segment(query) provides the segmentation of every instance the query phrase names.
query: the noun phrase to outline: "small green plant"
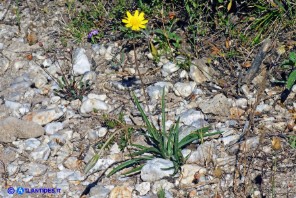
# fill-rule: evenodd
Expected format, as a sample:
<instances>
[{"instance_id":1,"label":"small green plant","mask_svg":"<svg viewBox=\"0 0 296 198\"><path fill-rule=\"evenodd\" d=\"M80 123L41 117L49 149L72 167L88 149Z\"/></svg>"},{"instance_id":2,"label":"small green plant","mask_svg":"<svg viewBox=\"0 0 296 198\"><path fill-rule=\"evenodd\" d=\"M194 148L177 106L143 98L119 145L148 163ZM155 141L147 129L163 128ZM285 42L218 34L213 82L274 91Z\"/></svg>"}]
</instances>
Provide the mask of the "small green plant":
<instances>
[{"instance_id":1,"label":"small green plant","mask_svg":"<svg viewBox=\"0 0 296 198\"><path fill-rule=\"evenodd\" d=\"M97 39L101 39L104 35L104 31L103 31L99 28L102 24L101 25L101 21L103 21L104 15L106 12L104 8L104 6L99 0L98 4L88 0L83 2L84 4L83 9L78 10L77 8L79 3L80 2L73 1L69 1L65 4L68 8L68 16L70 19L70 23L67 24L67 29L66 27L67 32L71 34L75 41L80 42L84 41L87 38L90 42L95 43ZM93 29L98 30L95 37L89 38L87 36L91 30L95 30Z\"/></svg>"},{"instance_id":2,"label":"small green plant","mask_svg":"<svg viewBox=\"0 0 296 198\"><path fill-rule=\"evenodd\" d=\"M89 80L83 81L83 76L81 76L79 80L78 78L73 75L69 74L67 75L63 70L58 61L57 60L57 64L61 71L60 76L61 77L55 77L48 72L42 64L41 67L45 73L47 73L58 86L58 89L53 90L55 95L60 96L60 97L70 101L78 99L82 101L83 97L84 96L88 94L91 90L91 84Z\"/></svg>"},{"instance_id":3,"label":"small green plant","mask_svg":"<svg viewBox=\"0 0 296 198\"><path fill-rule=\"evenodd\" d=\"M91 85L88 79L84 83L82 80L83 77L80 78L80 80L77 80L75 76L68 75L70 76L67 78L64 76L61 77L61 80L57 78L56 78L59 88L54 90L55 95L59 96L67 100L74 100L78 99L82 101L83 97L84 96L88 94L91 90Z\"/></svg>"},{"instance_id":4,"label":"small green plant","mask_svg":"<svg viewBox=\"0 0 296 198\"><path fill-rule=\"evenodd\" d=\"M99 152L92 157L92 158L87 164L84 169L84 173L88 173L91 168L96 164L99 158L103 154L104 150L108 148L115 142L117 142L121 151L125 151L124 150L130 143L132 133L137 126L130 125L125 122L124 119L124 114L121 112L118 117L119 118L113 118L108 115L103 115L103 119L102 121L103 125L108 127L110 129L118 129L114 132L107 138L97 143L96 146L99 150ZM118 136L120 138L115 138Z\"/></svg>"},{"instance_id":5,"label":"small green plant","mask_svg":"<svg viewBox=\"0 0 296 198\"><path fill-rule=\"evenodd\" d=\"M177 20L172 20L170 23L169 27L165 28L164 26L162 29L157 29L152 32L154 32L156 36L154 39L155 42L159 45L159 49L163 51L164 54L168 54L172 55L172 47L177 50L178 49L180 48L181 42L181 37L175 32L174 31L173 27L174 27Z\"/></svg>"},{"instance_id":6,"label":"small green plant","mask_svg":"<svg viewBox=\"0 0 296 198\"><path fill-rule=\"evenodd\" d=\"M121 112L118 117L118 119L110 118L110 116L106 115L103 116L103 122L108 128L112 129L119 128L123 128L125 129L123 134L121 134L119 139L117 142L119 147L121 151L125 151L124 150L130 143L132 133L134 130L135 129L131 126L128 126L125 121L124 118L124 114Z\"/></svg>"},{"instance_id":7,"label":"small green plant","mask_svg":"<svg viewBox=\"0 0 296 198\"><path fill-rule=\"evenodd\" d=\"M286 89L285 89L281 95L281 101L284 102L290 93L291 90L296 81L296 54L295 52L291 52L289 55L289 59L284 61L281 66L283 66L281 67L287 70L288 70L292 71L290 72L286 81L284 81ZM281 82L280 80L279 82Z\"/></svg>"},{"instance_id":8,"label":"small green plant","mask_svg":"<svg viewBox=\"0 0 296 198\"><path fill-rule=\"evenodd\" d=\"M295 149L296 147L296 136L294 135L290 135L292 136L288 136L288 142L293 149Z\"/></svg>"},{"instance_id":9,"label":"small green plant","mask_svg":"<svg viewBox=\"0 0 296 198\"><path fill-rule=\"evenodd\" d=\"M133 98L136 105L141 114L143 120L147 131L143 134L146 138L147 142L151 143L150 146L145 146L137 144L131 144L135 151L131 155L131 159L124 162L119 165L112 170L107 176L110 176L121 170L129 167L134 166L135 167L124 174L127 175L138 173L144 165L146 161L157 157L170 160L173 162L174 166L170 168L174 169L174 175L178 172L189 156L184 157L181 152L182 148L196 140L203 138L201 137L211 136L216 134L220 134L220 132L206 133L209 129L209 127L206 127L191 133L179 141L179 118L177 121L167 132L165 125L165 111L164 90L163 92L161 102L162 113L161 126L161 130L157 130L155 126L149 120L147 116L141 106L136 96L133 93Z\"/></svg>"},{"instance_id":10,"label":"small green plant","mask_svg":"<svg viewBox=\"0 0 296 198\"><path fill-rule=\"evenodd\" d=\"M177 58L175 59L177 63L177 64L180 68L185 70L188 71L190 70L190 66L192 65L192 60L191 62L192 57L187 55L187 57L185 54L185 58L186 59L182 60L183 59L179 60Z\"/></svg>"},{"instance_id":11,"label":"small green plant","mask_svg":"<svg viewBox=\"0 0 296 198\"><path fill-rule=\"evenodd\" d=\"M290 73L288 78L286 82L286 87L287 89L291 89L295 82L296 78L296 54L295 52L291 52L289 55L289 59L284 61L282 65L282 68L289 69L291 70L291 73Z\"/></svg>"},{"instance_id":12,"label":"small green plant","mask_svg":"<svg viewBox=\"0 0 296 198\"><path fill-rule=\"evenodd\" d=\"M17 24L20 31L20 27L21 23L20 25L21 21L20 10L20 5L18 4L20 4L19 0L17 0L15 1L16 5L16 10L15 11L17 22Z\"/></svg>"},{"instance_id":13,"label":"small green plant","mask_svg":"<svg viewBox=\"0 0 296 198\"><path fill-rule=\"evenodd\" d=\"M162 187L157 193L157 197L160 198L165 198L165 191Z\"/></svg>"}]
</instances>

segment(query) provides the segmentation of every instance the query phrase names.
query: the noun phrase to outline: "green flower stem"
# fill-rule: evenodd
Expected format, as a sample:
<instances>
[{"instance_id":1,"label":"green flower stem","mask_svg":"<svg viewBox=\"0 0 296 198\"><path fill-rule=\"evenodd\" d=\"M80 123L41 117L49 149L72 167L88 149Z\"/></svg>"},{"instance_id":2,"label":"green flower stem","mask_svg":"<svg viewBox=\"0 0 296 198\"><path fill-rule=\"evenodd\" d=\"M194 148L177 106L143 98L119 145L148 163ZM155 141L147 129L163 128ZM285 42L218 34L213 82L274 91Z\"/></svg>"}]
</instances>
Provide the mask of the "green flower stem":
<instances>
[{"instance_id":1,"label":"green flower stem","mask_svg":"<svg viewBox=\"0 0 296 198\"><path fill-rule=\"evenodd\" d=\"M134 55L135 59L136 71L138 72L139 78L141 82L141 86L143 91L145 100L149 115L149 119L151 114L151 113L148 103L147 94L145 90L144 84L141 73L140 74L138 59L137 61L137 56L135 42L135 34L133 34L134 39L133 40Z\"/></svg>"}]
</instances>

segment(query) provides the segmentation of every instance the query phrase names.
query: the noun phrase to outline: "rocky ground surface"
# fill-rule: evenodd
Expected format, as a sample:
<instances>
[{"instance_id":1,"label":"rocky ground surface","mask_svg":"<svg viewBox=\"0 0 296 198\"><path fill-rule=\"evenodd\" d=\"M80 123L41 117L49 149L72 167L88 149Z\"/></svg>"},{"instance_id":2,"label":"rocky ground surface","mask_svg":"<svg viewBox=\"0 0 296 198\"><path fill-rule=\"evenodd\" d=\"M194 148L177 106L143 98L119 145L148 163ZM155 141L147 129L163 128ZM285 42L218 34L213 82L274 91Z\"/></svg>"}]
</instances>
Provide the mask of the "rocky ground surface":
<instances>
[{"instance_id":1,"label":"rocky ground surface","mask_svg":"<svg viewBox=\"0 0 296 198\"><path fill-rule=\"evenodd\" d=\"M116 131L104 125L102 119L104 114L117 117L120 112L124 112L126 123L143 125L140 115L131 99L130 91L134 91L141 101L145 101L140 82L133 63L135 59L133 51L125 48L127 58L123 64L114 65L114 58L121 59L120 52L126 47L119 41L98 43L93 45L86 43L78 45L70 42L66 48L62 44L60 38L66 24L62 17L65 10L62 1L50 1L45 5L38 5L32 1L21 8L21 24L16 24L16 16L11 8L3 0L0 5L0 158L3 163L0 167L1 176L0 197L19 197L8 193L8 187L41 188L61 188L60 193L52 194L26 194L26 197L73 197L112 198L121 197L148 198L157 197L157 192L161 189L165 189L165 197L271 197L273 192L279 197L296 197L296 187L295 152L288 142L288 136L296 133L295 119L296 105L295 99L296 91L295 84L285 104L280 104L279 97L284 88L270 85L268 71L262 69L248 85L242 85L240 95L236 92L235 88L226 80L221 83L224 74L208 63L206 56L195 59L189 71L181 70L177 64L162 57L157 65L153 63L151 54L139 50L137 54L148 98L153 121L157 125L160 115L160 103L161 91L165 88L166 97L167 128L180 117L181 126L180 137L206 126L210 126L210 132L221 131L223 134L205 138L202 142L195 142L183 150L184 155L191 154L181 172L173 177L170 170L162 170L172 166L172 162L158 158L148 162L144 167L140 174L124 178L119 172L109 178L104 175L109 166L128 157L128 151L120 151L118 143L114 143L104 153L93 168L86 175L83 171L86 163L99 151L95 145ZM71 100L55 95L53 90L59 87L51 76L60 77L62 72L71 73L84 81L90 80L92 90L84 96L83 100ZM136 131L131 139L141 144L146 144ZM178 55L177 60L182 61L183 57ZM221 63L213 62L218 68Z\"/></svg>"}]
</instances>

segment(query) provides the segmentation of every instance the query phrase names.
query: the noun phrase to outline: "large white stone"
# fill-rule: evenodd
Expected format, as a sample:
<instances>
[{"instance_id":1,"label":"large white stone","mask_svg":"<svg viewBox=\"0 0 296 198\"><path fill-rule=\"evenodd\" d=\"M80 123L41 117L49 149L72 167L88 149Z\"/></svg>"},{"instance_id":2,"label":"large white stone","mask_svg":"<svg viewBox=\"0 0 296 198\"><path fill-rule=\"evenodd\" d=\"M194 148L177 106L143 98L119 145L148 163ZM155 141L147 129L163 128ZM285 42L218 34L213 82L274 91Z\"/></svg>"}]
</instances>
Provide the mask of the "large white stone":
<instances>
[{"instance_id":1,"label":"large white stone","mask_svg":"<svg viewBox=\"0 0 296 198\"><path fill-rule=\"evenodd\" d=\"M97 99L93 98L89 98L84 101L83 102L80 108L81 113L88 113L99 110L100 112L100 110L107 111L109 110L109 105L104 102L104 101Z\"/></svg>"},{"instance_id":2,"label":"large white stone","mask_svg":"<svg viewBox=\"0 0 296 198\"><path fill-rule=\"evenodd\" d=\"M165 197L168 198L173 198L169 192L170 189L174 188L174 184L164 179L159 181L154 182L154 185L152 187L152 193L157 194L161 189L165 190Z\"/></svg>"},{"instance_id":3,"label":"large white stone","mask_svg":"<svg viewBox=\"0 0 296 198\"><path fill-rule=\"evenodd\" d=\"M193 110L195 109L190 109L184 112L179 115L180 119L180 122L185 124L186 125L190 125L194 122L200 119L205 119L205 118L202 112L201 111Z\"/></svg>"},{"instance_id":4,"label":"large white stone","mask_svg":"<svg viewBox=\"0 0 296 198\"><path fill-rule=\"evenodd\" d=\"M198 148L194 151L191 152L189 157L187 161L187 163L193 163L202 165L206 162L210 162L213 156L213 154L216 148L215 144L211 142L206 142L198 146ZM186 150L185 148L182 152L183 156L186 157L188 153L187 154Z\"/></svg>"},{"instance_id":5,"label":"large white stone","mask_svg":"<svg viewBox=\"0 0 296 198\"><path fill-rule=\"evenodd\" d=\"M109 198L132 198L132 192L128 187L122 186L116 186L115 189L114 187L110 193Z\"/></svg>"},{"instance_id":6,"label":"large white stone","mask_svg":"<svg viewBox=\"0 0 296 198\"><path fill-rule=\"evenodd\" d=\"M98 160L95 165L96 166L94 166L90 169L89 173L91 173L105 169L113 163L115 162L114 160L110 159L98 159Z\"/></svg>"},{"instance_id":7,"label":"large white stone","mask_svg":"<svg viewBox=\"0 0 296 198\"><path fill-rule=\"evenodd\" d=\"M31 138L24 141L24 149L27 151L31 151L37 148L38 148L38 147L41 143L38 139L34 138Z\"/></svg>"},{"instance_id":8,"label":"large white stone","mask_svg":"<svg viewBox=\"0 0 296 198\"><path fill-rule=\"evenodd\" d=\"M161 71L162 72L162 76L166 77L167 76L172 73L177 71L179 68L175 63L169 62L165 64L164 64Z\"/></svg>"},{"instance_id":9,"label":"large white stone","mask_svg":"<svg viewBox=\"0 0 296 198\"><path fill-rule=\"evenodd\" d=\"M91 65L85 53L85 49L81 48L76 48L78 49L75 49L72 56L73 58L73 69L74 75L83 75L85 73L90 71Z\"/></svg>"},{"instance_id":10,"label":"large white stone","mask_svg":"<svg viewBox=\"0 0 296 198\"><path fill-rule=\"evenodd\" d=\"M0 75L4 74L8 68L9 64L9 60L6 58L0 58Z\"/></svg>"},{"instance_id":11,"label":"large white stone","mask_svg":"<svg viewBox=\"0 0 296 198\"><path fill-rule=\"evenodd\" d=\"M146 195L150 190L150 186L151 188L150 182L143 182L139 184L136 184L135 188L139 193L141 196Z\"/></svg>"},{"instance_id":12,"label":"large white stone","mask_svg":"<svg viewBox=\"0 0 296 198\"><path fill-rule=\"evenodd\" d=\"M48 82L46 77L40 74L37 74L33 79L33 81L36 87L39 88L39 89L44 87L47 83Z\"/></svg>"},{"instance_id":13,"label":"large white stone","mask_svg":"<svg viewBox=\"0 0 296 198\"><path fill-rule=\"evenodd\" d=\"M204 82L207 81L211 81L217 74L217 72L212 68L208 66L207 65L207 59L205 58L201 58L203 59L197 59L192 61L193 64L190 66L190 70L189 75L191 79L195 81L195 82L199 84Z\"/></svg>"},{"instance_id":14,"label":"large white stone","mask_svg":"<svg viewBox=\"0 0 296 198\"><path fill-rule=\"evenodd\" d=\"M33 176L39 176L44 175L46 171L48 168L47 166L42 164L32 162L26 166L29 166L27 167L28 169L27 174Z\"/></svg>"},{"instance_id":15,"label":"large white stone","mask_svg":"<svg viewBox=\"0 0 296 198\"><path fill-rule=\"evenodd\" d=\"M44 134L44 129L39 125L33 122L25 121L12 117L8 117L8 118L1 120L0 121L0 142L10 142L14 141L18 138L29 138L38 137Z\"/></svg>"},{"instance_id":16,"label":"large white stone","mask_svg":"<svg viewBox=\"0 0 296 198\"><path fill-rule=\"evenodd\" d=\"M28 61L26 60L22 60L20 61L16 61L13 66L16 71L23 68L24 66L28 65Z\"/></svg>"},{"instance_id":17,"label":"large white stone","mask_svg":"<svg viewBox=\"0 0 296 198\"><path fill-rule=\"evenodd\" d=\"M188 186L193 185L191 186L197 185L194 183L195 177L194 179L195 174L199 174L201 177L206 173L206 169L203 167L193 164L186 164L181 167L181 170L182 168L180 179L180 184L183 185Z\"/></svg>"},{"instance_id":18,"label":"large white stone","mask_svg":"<svg viewBox=\"0 0 296 198\"><path fill-rule=\"evenodd\" d=\"M64 113L63 112L60 108L56 107L57 108L52 108L43 110L35 111L37 112L32 112L23 117L24 120L27 120L32 121L41 125L44 125L51 122L52 121L56 120L61 117Z\"/></svg>"},{"instance_id":19,"label":"large white stone","mask_svg":"<svg viewBox=\"0 0 296 198\"><path fill-rule=\"evenodd\" d=\"M246 109L248 104L248 103L247 99L243 98L240 98L236 100L235 103L236 106L242 109Z\"/></svg>"},{"instance_id":20,"label":"large white stone","mask_svg":"<svg viewBox=\"0 0 296 198\"><path fill-rule=\"evenodd\" d=\"M256 111L254 112L259 113L265 113L269 112L272 108L273 107L267 104L261 103L263 104L259 104L256 108Z\"/></svg>"},{"instance_id":21,"label":"large white stone","mask_svg":"<svg viewBox=\"0 0 296 198\"><path fill-rule=\"evenodd\" d=\"M164 170L165 169L171 168L175 165L169 160L168 160L160 158L157 158L150 160L145 164L141 170L141 177L143 181L146 181L151 182L159 180L165 177L171 176L174 172L174 169Z\"/></svg>"},{"instance_id":22,"label":"large white stone","mask_svg":"<svg viewBox=\"0 0 296 198\"><path fill-rule=\"evenodd\" d=\"M45 128L46 134L51 135L60 130L63 129L63 123L59 122L53 122L48 124L43 128Z\"/></svg>"},{"instance_id":23,"label":"large white stone","mask_svg":"<svg viewBox=\"0 0 296 198\"><path fill-rule=\"evenodd\" d=\"M166 95L169 91L169 89L173 87L173 84L168 82L158 82L153 85L149 85L151 86L147 87L147 92L149 96L151 99L152 100L156 100L160 99L162 95L162 91L164 90Z\"/></svg>"},{"instance_id":24,"label":"large white stone","mask_svg":"<svg viewBox=\"0 0 296 198\"><path fill-rule=\"evenodd\" d=\"M40 146L33 151L30 155L35 161L46 161L49 157L50 153L50 149L48 145L46 144L44 144Z\"/></svg>"},{"instance_id":25,"label":"large white stone","mask_svg":"<svg viewBox=\"0 0 296 198\"><path fill-rule=\"evenodd\" d=\"M225 116L225 117L230 115L230 109L233 103L234 102L230 99L229 99L221 93L216 95L211 99L203 101L199 104L199 108L205 113L211 113L215 115Z\"/></svg>"},{"instance_id":26,"label":"large white stone","mask_svg":"<svg viewBox=\"0 0 296 198\"><path fill-rule=\"evenodd\" d=\"M82 79L82 82L87 83L85 82L89 80L89 83L91 83L95 81L97 76L95 72L94 71L90 71L85 73L84 74L84 75Z\"/></svg>"},{"instance_id":27,"label":"large white stone","mask_svg":"<svg viewBox=\"0 0 296 198\"><path fill-rule=\"evenodd\" d=\"M191 65L190 68L190 70L189 74L190 78L196 82L196 83L200 84L208 80L203 73L199 68L193 65Z\"/></svg>"},{"instance_id":28,"label":"large white stone","mask_svg":"<svg viewBox=\"0 0 296 198\"><path fill-rule=\"evenodd\" d=\"M188 97L193 91L196 85L196 83L194 82L183 83L181 82L177 82L174 86L174 91L177 96Z\"/></svg>"}]
</instances>

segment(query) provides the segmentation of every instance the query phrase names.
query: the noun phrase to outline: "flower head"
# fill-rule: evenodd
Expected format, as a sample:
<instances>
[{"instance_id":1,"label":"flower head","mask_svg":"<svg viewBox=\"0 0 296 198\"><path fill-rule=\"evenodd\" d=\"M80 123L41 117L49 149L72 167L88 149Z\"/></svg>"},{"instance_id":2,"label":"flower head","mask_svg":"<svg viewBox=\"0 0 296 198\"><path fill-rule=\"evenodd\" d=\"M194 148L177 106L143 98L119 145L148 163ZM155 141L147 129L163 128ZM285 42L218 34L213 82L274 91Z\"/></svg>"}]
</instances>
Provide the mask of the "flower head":
<instances>
[{"instance_id":1,"label":"flower head","mask_svg":"<svg viewBox=\"0 0 296 198\"><path fill-rule=\"evenodd\" d=\"M135 15L131 15L131 14L128 10L127 13L127 17L123 19L122 20L123 23L126 23L125 27L130 28L135 31L140 31L138 30L146 28L146 25L144 24L148 23L148 20L145 20L144 17L144 12L141 12L140 15L138 10L136 10L134 14Z\"/></svg>"},{"instance_id":2,"label":"flower head","mask_svg":"<svg viewBox=\"0 0 296 198\"><path fill-rule=\"evenodd\" d=\"M93 30L89 32L87 38L90 39L94 36L99 34L98 30Z\"/></svg>"}]
</instances>

